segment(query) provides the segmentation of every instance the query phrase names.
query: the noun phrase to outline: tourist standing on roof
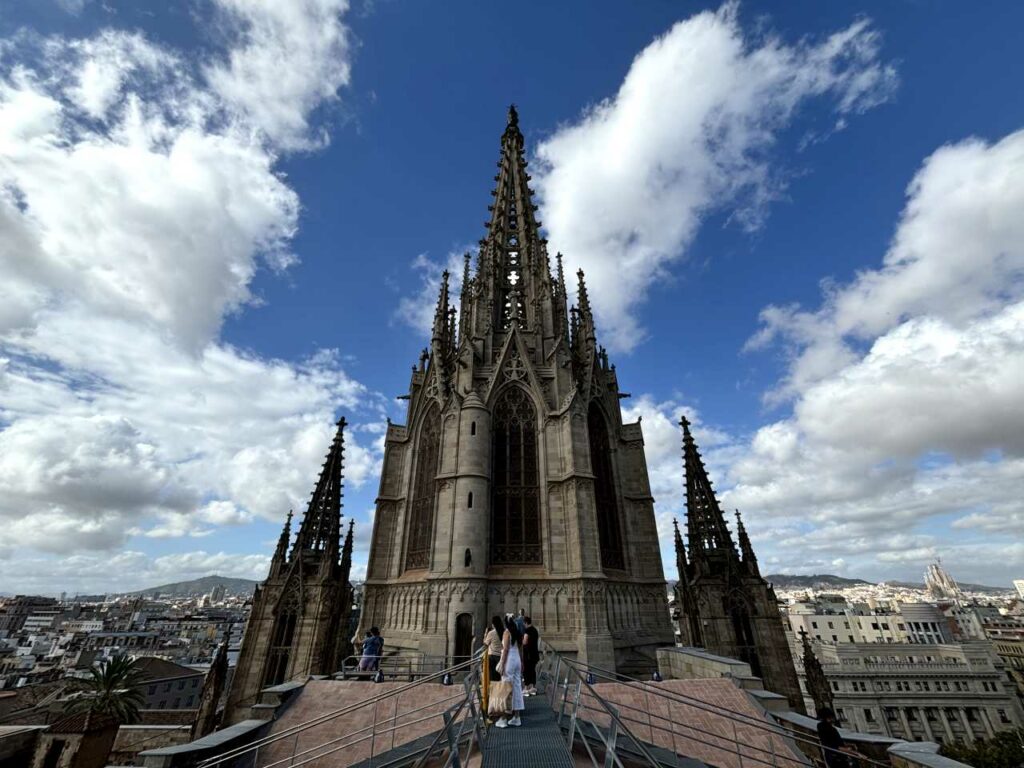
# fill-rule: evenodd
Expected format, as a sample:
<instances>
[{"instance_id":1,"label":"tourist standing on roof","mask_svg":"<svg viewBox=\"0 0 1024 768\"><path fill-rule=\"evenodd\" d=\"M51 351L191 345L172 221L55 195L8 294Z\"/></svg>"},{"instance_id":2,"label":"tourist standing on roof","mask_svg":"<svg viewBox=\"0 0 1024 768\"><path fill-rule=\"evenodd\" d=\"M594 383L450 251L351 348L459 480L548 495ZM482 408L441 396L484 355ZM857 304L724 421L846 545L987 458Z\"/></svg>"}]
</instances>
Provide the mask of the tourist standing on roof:
<instances>
[{"instance_id":1,"label":"tourist standing on roof","mask_svg":"<svg viewBox=\"0 0 1024 768\"><path fill-rule=\"evenodd\" d=\"M371 632L367 631L364 639L362 643L361 656L358 667L360 671L371 671L374 669L376 641Z\"/></svg>"},{"instance_id":2,"label":"tourist standing on roof","mask_svg":"<svg viewBox=\"0 0 1024 768\"><path fill-rule=\"evenodd\" d=\"M502 652L502 639L505 629L503 620L500 616L496 615L492 617L491 625L484 636L483 641L488 653L489 679L493 681L498 680L500 676L497 670Z\"/></svg>"},{"instance_id":3,"label":"tourist standing on roof","mask_svg":"<svg viewBox=\"0 0 1024 768\"><path fill-rule=\"evenodd\" d=\"M520 636L524 636L526 631L525 618L525 609L520 608L514 620L517 628L519 632Z\"/></svg>"},{"instance_id":4,"label":"tourist standing on roof","mask_svg":"<svg viewBox=\"0 0 1024 768\"><path fill-rule=\"evenodd\" d=\"M501 728L521 725L520 713L526 708L523 696L522 665L522 636L518 629L514 620L507 619L502 639L502 653L498 666L498 670L502 677L502 681L511 683L512 691L510 706L510 717L503 716L495 725Z\"/></svg>"},{"instance_id":5,"label":"tourist standing on roof","mask_svg":"<svg viewBox=\"0 0 1024 768\"><path fill-rule=\"evenodd\" d=\"M373 657L374 663L373 667L374 671L379 670L383 653L384 640L378 627L374 626L370 631L373 637L374 643L374 648Z\"/></svg>"},{"instance_id":6,"label":"tourist standing on roof","mask_svg":"<svg viewBox=\"0 0 1024 768\"><path fill-rule=\"evenodd\" d=\"M540 660L539 637L539 630L533 625L531 617L525 616L524 623L526 628L523 638L523 674L524 696L536 695L536 669Z\"/></svg>"}]
</instances>

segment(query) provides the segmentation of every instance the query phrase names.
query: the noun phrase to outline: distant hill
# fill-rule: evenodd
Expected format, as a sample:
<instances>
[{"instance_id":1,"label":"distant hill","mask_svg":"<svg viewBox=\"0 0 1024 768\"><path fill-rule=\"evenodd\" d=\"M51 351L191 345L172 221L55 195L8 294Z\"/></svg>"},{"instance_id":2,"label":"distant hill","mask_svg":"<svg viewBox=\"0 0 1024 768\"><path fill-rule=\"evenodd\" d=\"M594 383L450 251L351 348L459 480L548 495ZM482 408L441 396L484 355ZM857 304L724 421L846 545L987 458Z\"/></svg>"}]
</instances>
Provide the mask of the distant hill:
<instances>
[{"instance_id":1,"label":"distant hill","mask_svg":"<svg viewBox=\"0 0 1024 768\"><path fill-rule=\"evenodd\" d=\"M840 588L861 585L868 585L872 583L859 579L853 579L827 574L804 575L773 574L763 577L777 588L788 589L814 588L819 589L825 587Z\"/></svg>"},{"instance_id":2,"label":"distant hill","mask_svg":"<svg viewBox=\"0 0 1024 768\"><path fill-rule=\"evenodd\" d=\"M814 588L818 590L833 588L842 588L860 585L870 585L874 583L865 580L848 578L827 574L805 575L773 574L763 577L777 588L786 589L801 589ZM966 583L960 583L960 587L967 592L980 593L1000 594L1012 591L1009 587L996 587ZM897 581L880 582L895 587L911 589L924 590L924 583Z\"/></svg>"},{"instance_id":3,"label":"distant hill","mask_svg":"<svg viewBox=\"0 0 1024 768\"><path fill-rule=\"evenodd\" d=\"M957 582L961 589L966 592L977 593L1001 594L1014 591L1012 587L999 587L976 584L961 582ZM893 586L911 589L925 590L925 587L923 583L896 581L887 581L886 584Z\"/></svg>"},{"instance_id":4,"label":"distant hill","mask_svg":"<svg viewBox=\"0 0 1024 768\"><path fill-rule=\"evenodd\" d=\"M246 579L226 577L217 575L211 575L192 580L165 584L136 591L127 594L147 596L157 592L162 596L185 597L209 593L215 586L222 585L228 594L237 595L245 595L252 594L255 587L259 582Z\"/></svg>"}]
</instances>

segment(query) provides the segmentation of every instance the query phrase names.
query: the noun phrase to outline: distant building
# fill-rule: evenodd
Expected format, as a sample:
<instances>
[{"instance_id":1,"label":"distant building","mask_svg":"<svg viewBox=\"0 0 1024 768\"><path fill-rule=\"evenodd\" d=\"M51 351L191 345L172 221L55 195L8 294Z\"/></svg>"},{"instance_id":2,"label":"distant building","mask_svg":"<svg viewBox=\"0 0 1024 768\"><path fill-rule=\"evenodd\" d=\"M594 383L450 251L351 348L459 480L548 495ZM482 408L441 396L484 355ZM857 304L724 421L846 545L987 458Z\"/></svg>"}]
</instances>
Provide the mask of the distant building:
<instances>
[{"instance_id":1,"label":"distant building","mask_svg":"<svg viewBox=\"0 0 1024 768\"><path fill-rule=\"evenodd\" d=\"M927 603L904 603L900 610L906 629L909 642L917 644L934 644L951 643L954 639L950 622L937 606Z\"/></svg>"},{"instance_id":2,"label":"distant building","mask_svg":"<svg viewBox=\"0 0 1024 768\"><path fill-rule=\"evenodd\" d=\"M941 567L941 560L929 565L925 573L925 587L929 596L936 600L948 599L955 600L962 600L964 595L960 587L948 572Z\"/></svg>"},{"instance_id":3,"label":"distant building","mask_svg":"<svg viewBox=\"0 0 1024 768\"><path fill-rule=\"evenodd\" d=\"M905 643L909 641L903 616L897 613L862 613L855 609L848 609L842 612L829 612L814 604L799 604L789 606L785 620L790 636L790 648L798 647L801 631L806 632L809 638L822 642L839 643Z\"/></svg>"},{"instance_id":4,"label":"distant building","mask_svg":"<svg viewBox=\"0 0 1024 768\"><path fill-rule=\"evenodd\" d=\"M983 640L989 638L985 627L986 623L1000 620L1001 616L998 609L992 605L953 604L942 609L943 614L953 622L951 629L956 640Z\"/></svg>"},{"instance_id":5,"label":"distant building","mask_svg":"<svg viewBox=\"0 0 1024 768\"><path fill-rule=\"evenodd\" d=\"M137 660L137 664L145 681L137 687L146 700L140 709L156 710L198 709L205 676L203 671L177 664L157 658L145 657Z\"/></svg>"},{"instance_id":6,"label":"distant building","mask_svg":"<svg viewBox=\"0 0 1024 768\"><path fill-rule=\"evenodd\" d=\"M26 621L32 614L37 613L44 609L54 609L57 605L57 600L53 598L34 596L18 595L6 601L3 610L0 614L0 631L6 631L11 634L21 631Z\"/></svg>"},{"instance_id":7,"label":"distant building","mask_svg":"<svg viewBox=\"0 0 1024 768\"><path fill-rule=\"evenodd\" d=\"M960 644L934 644L925 646L912 644L815 644L814 651L832 690L833 705L844 726L863 732L901 738L911 741L966 742L992 737L996 732L1024 726L1024 714L1014 688L1007 678L1003 662L986 641Z\"/></svg>"},{"instance_id":8,"label":"distant building","mask_svg":"<svg viewBox=\"0 0 1024 768\"><path fill-rule=\"evenodd\" d=\"M1024 579L1013 580L1013 584L1017 592L1019 597L1024 601Z\"/></svg>"}]
</instances>

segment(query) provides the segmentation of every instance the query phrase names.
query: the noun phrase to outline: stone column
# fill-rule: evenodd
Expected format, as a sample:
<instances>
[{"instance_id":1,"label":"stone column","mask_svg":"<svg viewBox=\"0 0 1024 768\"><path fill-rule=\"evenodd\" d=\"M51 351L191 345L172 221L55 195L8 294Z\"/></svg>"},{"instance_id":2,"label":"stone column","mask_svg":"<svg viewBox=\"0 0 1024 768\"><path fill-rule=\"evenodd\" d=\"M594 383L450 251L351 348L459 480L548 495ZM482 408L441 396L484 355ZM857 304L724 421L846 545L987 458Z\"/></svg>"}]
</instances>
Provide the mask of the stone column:
<instances>
[{"instance_id":1,"label":"stone column","mask_svg":"<svg viewBox=\"0 0 1024 768\"><path fill-rule=\"evenodd\" d=\"M946 733L949 743L952 743L956 740L950 724L946 716L946 712L944 707L938 708L940 720Z\"/></svg>"},{"instance_id":2,"label":"stone column","mask_svg":"<svg viewBox=\"0 0 1024 768\"><path fill-rule=\"evenodd\" d=\"M975 736L974 732L970 725L966 715L965 707L957 707L957 711L965 732L965 737L968 743L973 743Z\"/></svg>"},{"instance_id":3,"label":"stone column","mask_svg":"<svg viewBox=\"0 0 1024 768\"><path fill-rule=\"evenodd\" d=\"M926 707L919 707L917 710L926 736L929 741L935 741L935 737L927 717Z\"/></svg>"},{"instance_id":4,"label":"stone column","mask_svg":"<svg viewBox=\"0 0 1024 768\"><path fill-rule=\"evenodd\" d=\"M901 706L896 709L904 734L903 738L904 738L908 741L912 741L914 740L912 731L908 720L906 716L906 708Z\"/></svg>"},{"instance_id":5,"label":"stone column","mask_svg":"<svg viewBox=\"0 0 1024 768\"><path fill-rule=\"evenodd\" d=\"M987 738L992 739L995 735L995 731L991 724L987 711L984 707L978 706L979 716L987 734Z\"/></svg>"}]
</instances>

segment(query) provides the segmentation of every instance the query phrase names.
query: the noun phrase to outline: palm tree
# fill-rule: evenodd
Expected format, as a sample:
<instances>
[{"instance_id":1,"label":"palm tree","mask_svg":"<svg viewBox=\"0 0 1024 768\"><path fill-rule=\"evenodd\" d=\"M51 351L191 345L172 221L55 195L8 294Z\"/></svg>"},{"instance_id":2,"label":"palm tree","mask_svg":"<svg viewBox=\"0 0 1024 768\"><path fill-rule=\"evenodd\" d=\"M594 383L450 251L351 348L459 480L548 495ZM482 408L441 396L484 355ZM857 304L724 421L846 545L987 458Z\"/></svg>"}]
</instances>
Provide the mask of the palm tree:
<instances>
[{"instance_id":1,"label":"palm tree","mask_svg":"<svg viewBox=\"0 0 1024 768\"><path fill-rule=\"evenodd\" d=\"M139 709L144 700L141 688L144 680L142 671L136 666L136 661L122 654L113 657L106 662L90 668L88 678L76 682L75 689L81 694L69 700L66 706L68 712L91 712L108 714L115 717L122 723L133 723L139 719Z\"/></svg>"}]
</instances>

